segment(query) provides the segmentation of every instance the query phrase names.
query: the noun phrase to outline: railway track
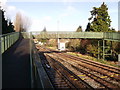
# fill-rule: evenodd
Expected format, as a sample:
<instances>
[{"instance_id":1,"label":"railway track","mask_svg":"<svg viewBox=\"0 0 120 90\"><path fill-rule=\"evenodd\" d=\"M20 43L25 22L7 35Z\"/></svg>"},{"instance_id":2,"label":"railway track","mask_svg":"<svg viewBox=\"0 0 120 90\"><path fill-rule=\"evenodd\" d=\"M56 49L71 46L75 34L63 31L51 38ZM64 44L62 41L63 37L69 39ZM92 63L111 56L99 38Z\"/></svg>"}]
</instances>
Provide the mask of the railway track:
<instances>
[{"instance_id":1,"label":"railway track","mask_svg":"<svg viewBox=\"0 0 120 90\"><path fill-rule=\"evenodd\" d=\"M50 59L49 60L54 64L53 66L56 70L60 72L63 77L68 81L69 81L70 85L71 83L72 88L77 88L75 89L80 88L93 89L90 85L85 82L74 73L72 72L59 62L57 61L53 58L46 54L46 57ZM71 78L71 76L72 76L72 77Z\"/></svg>"},{"instance_id":2,"label":"railway track","mask_svg":"<svg viewBox=\"0 0 120 90\"><path fill-rule=\"evenodd\" d=\"M58 89L61 88L59 89L64 88L70 88L68 89L72 88L70 89L75 88L73 89L77 88L75 89L81 88L92 89L92 87L88 84L85 82L75 74L65 67L63 66L65 65L63 65L51 57L46 54L47 55L45 55L47 59L45 59L44 54L43 56L41 52L40 54L40 58L42 59L42 64L46 71L54 87L54 88ZM74 78L71 78L72 75ZM49 68L47 67L50 66ZM77 82L76 80L77 78Z\"/></svg>"},{"instance_id":3,"label":"railway track","mask_svg":"<svg viewBox=\"0 0 120 90\"><path fill-rule=\"evenodd\" d=\"M54 63L55 62L57 62L61 64L67 69L68 69L73 73L78 76L80 76L78 77L82 80L81 82L89 83L88 84L89 86L93 88L104 88L108 89L115 88L120 88L120 79L119 77L120 73L119 71L120 69L115 68L110 66L110 67L107 65L105 65L95 62L85 59L85 60L71 55L65 54L55 51L50 50L45 48L41 48L40 47L41 51L52 52L48 54L48 53L45 54L46 56L47 57L54 59ZM76 81L80 81L77 79L73 80ZM57 70L61 67L57 68L55 69ZM73 77L75 76L71 76L69 77ZM53 61L53 60L51 61L52 63ZM61 69L62 71L62 66ZM59 72L61 72L60 70ZM57 67L57 64L56 65Z\"/></svg>"},{"instance_id":4,"label":"railway track","mask_svg":"<svg viewBox=\"0 0 120 90\"><path fill-rule=\"evenodd\" d=\"M101 66L90 62L84 61L84 59L82 59L82 60L78 58L74 58L68 55L62 54L56 54L57 56L61 56L63 58L69 59L73 61L73 62L80 63L78 64L84 67L89 68L93 71L95 71L99 73L103 73L101 74L106 75L109 77L118 81L120 81L120 76L119 78L120 72L116 70L117 71L109 70L110 66L107 70L105 66L105 68L103 67L99 67ZM54 52L54 54L55 54L55 53Z\"/></svg>"},{"instance_id":5,"label":"railway track","mask_svg":"<svg viewBox=\"0 0 120 90\"><path fill-rule=\"evenodd\" d=\"M69 85L68 85L67 81L65 81L63 76L61 74L57 69L53 68L53 64L47 61L46 57L42 54L44 53L40 53L40 55L39 55L43 66L45 70L47 73L48 77L49 77L52 84L54 88L58 89L59 88L70 88L73 86Z\"/></svg>"},{"instance_id":6,"label":"railway track","mask_svg":"<svg viewBox=\"0 0 120 90\"><path fill-rule=\"evenodd\" d=\"M88 63L92 65L96 66L105 70L109 70L108 71L120 74L120 69L115 67L110 66L103 64L93 61L86 59L85 59L71 55L65 54L64 55L70 58L74 58L74 59L82 62L83 60L84 63Z\"/></svg>"},{"instance_id":7,"label":"railway track","mask_svg":"<svg viewBox=\"0 0 120 90\"><path fill-rule=\"evenodd\" d=\"M106 76L103 76L101 77L101 75L102 74L97 75L99 74L96 74L96 72L90 72L89 69L88 69L81 67L74 63L70 61L66 62L65 59L62 59L55 57L55 54L54 56L50 55L50 56L54 58L61 63L66 66L68 67L66 68L71 68L69 69L73 71L72 72L75 72L78 76L80 71L81 73L79 74L84 76L84 81L86 78L86 82L88 82L89 82L89 84L93 87L100 88L104 88L102 87L110 89L111 88L119 88L119 86L110 82L108 81L110 80L104 80L107 78L108 79ZM89 76L89 80L87 81L87 79ZM91 81L93 80L96 82ZM69 66L66 65L69 64ZM94 85L95 83L96 85L97 86ZM76 72L74 71L77 70ZM106 78L102 78L103 77L104 77ZM72 69L73 67L73 70Z\"/></svg>"}]
</instances>

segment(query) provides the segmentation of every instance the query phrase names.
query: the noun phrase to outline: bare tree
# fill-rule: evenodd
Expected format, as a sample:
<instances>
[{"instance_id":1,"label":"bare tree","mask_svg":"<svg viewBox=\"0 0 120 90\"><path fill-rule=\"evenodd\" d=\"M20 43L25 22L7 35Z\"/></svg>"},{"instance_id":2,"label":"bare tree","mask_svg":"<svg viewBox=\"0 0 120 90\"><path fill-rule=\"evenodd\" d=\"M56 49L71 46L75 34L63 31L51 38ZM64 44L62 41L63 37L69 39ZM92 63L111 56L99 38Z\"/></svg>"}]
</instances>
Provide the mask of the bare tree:
<instances>
[{"instance_id":1,"label":"bare tree","mask_svg":"<svg viewBox=\"0 0 120 90\"><path fill-rule=\"evenodd\" d=\"M21 26L22 22L22 16L20 12L19 11L16 15L14 23L15 28L14 28L16 32L22 31L21 30L21 28L22 24Z\"/></svg>"},{"instance_id":2,"label":"bare tree","mask_svg":"<svg viewBox=\"0 0 120 90\"><path fill-rule=\"evenodd\" d=\"M31 25L31 19L29 17L25 16L23 16L23 21L22 19L23 26L22 24L23 30L21 31L25 31L29 30L29 29Z\"/></svg>"},{"instance_id":3,"label":"bare tree","mask_svg":"<svg viewBox=\"0 0 120 90\"><path fill-rule=\"evenodd\" d=\"M16 33L17 32L24 32L28 30L31 25L31 21L30 18L24 15L19 12L16 14L16 15L14 23Z\"/></svg>"}]
</instances>

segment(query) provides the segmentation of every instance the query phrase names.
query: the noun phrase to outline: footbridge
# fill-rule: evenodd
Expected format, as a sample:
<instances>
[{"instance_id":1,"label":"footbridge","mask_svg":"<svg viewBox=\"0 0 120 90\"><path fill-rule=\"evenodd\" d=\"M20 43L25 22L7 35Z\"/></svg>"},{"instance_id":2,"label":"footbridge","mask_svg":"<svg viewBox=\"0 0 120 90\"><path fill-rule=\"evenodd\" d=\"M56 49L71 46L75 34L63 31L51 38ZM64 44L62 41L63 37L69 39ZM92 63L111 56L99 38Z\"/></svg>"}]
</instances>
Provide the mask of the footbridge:
<instances>
[{"instance_id":1,"label":"footbridge","mask_svg":"<svg viewBox=\"0 0 120 90\"><path fill-rule=\"evenodd\" d=\"M120 32L66 32L62 31L64 32L32 32L32 34L39 35L39 36L35 38L41 38L46 39L44 38L51 39L49 38L53 39L57 38L64 39L98 39L105 40L116 41L120 41Z\"/></svg>"},{"instance_id":2,"label":"footbridge","mask_svg":"<svg viewBox=\"0 0 120 90\"><path fill-rule=\"evenodd\" d=\"M105 43L107 40L111 41L111 44L114 40L116 42L120 42L120 33L116 32L117 33L107 32L109 33L101 32L62 32L23 32L21 33L17 32L13 32L15 33L11 33L3 35L0 36L0 52L2 56L2 62L1 62L3 66L2 67L3 71L2 76L3 74L3 81L2 79L3 86L2 84L3 89L6 88L47 88L53 88L49 79L41 63L41 61L38 54L37 55L37 50L33 41L33 35L35 38L50 39L59 39L57 38L64 39L93 39L98 40L98 53L99 51L99 47L101 47L99 43L100 40L102 40L103 44L102 43L103 51L103 59L104 59L106 54L105 51L106 48ZM99 58L99 55L98 56Z\"/></svg>"},{"instance_id":3,"label":"footbridge","mask_svg":"<svg viewBox=\"0 0 120 90\"><path fill-rule=\"evenodd\" d=\"M105 56L110 55L112 55L112 51L111 49L111 53L105 53L107 52L107 48L112 48L112 44L113 40L115 42L120 42L120 32L32 32L32 33L35 37L35 38L50 39L58 39L56 38L63 39L88 39L97 40L98 42L98 60L100 57L100 48L102 47L103 50L102 51L103 59L105 59ZM111 43L111 45L110 46L106 46L106 41L110 41ZM100 42L102 39L102 46L100 46Z\"/></svg>"}]
</instances>

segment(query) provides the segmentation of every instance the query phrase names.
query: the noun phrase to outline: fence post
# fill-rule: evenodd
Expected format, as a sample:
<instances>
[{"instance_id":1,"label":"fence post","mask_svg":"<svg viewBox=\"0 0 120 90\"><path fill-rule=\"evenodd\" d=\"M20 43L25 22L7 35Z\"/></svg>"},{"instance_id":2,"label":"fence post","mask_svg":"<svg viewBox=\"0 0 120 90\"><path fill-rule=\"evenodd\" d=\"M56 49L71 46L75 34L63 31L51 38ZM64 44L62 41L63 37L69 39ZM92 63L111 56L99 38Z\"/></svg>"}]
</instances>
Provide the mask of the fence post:
<instances>
[{"instance_id":1,"label":"fence post","mask_svg":"<svg viewBox=\"0 0 120 90\"><path fill-rule=\"evenodd\" d=\"M1 47L2 50L1 50L3 54L4 50L4 37L1 37L1 44L2 42Z\"/></svg>"},{"instance_id":2,"label":"fence post","mask_svg":"<svg viewBox=\"0 0 120 90\"><path fill-rule=\"evenodd\" d=\"M8 36L6 36L7 45L7 49L6 50L8 49Z\"/></svg>"},{"instance_id":3,"label":"fence post","mask_svg":"<svg viewBox=\"0 0 120 90\"><path fill-rule=\"evenodd\" d=\"M120 54L118 54L118 64L120 67Z\"/></svg>"},{"instance_id":4,"label":"fence post","mask_svg":"<svg viewBox=\"0 0 120 90\"><path fill-rule=\"evenodd\" d=\"M105 58L105 40L103 40L103 61Z\"/></svg>"},{"instance_id":5,"label":"fence post","mask_svg":"<svg viewBox=\"0 0 120 90\"><path fill-rule=\"evenodd\" d=\"M98 39L98 59L100 59L100 47L99 49L100 45L100 41Z\"/></svg>"},{"instance_id":6,"label":"fence post","mask_svg":"<svg viewBox=\"0 0 120 90\"><path fill-rule=\"evenodd\" d=\"M1 72L0 77L0 89L2 90L2 37L0 35L0 74Z\"/></svg>"},{"instance_id":7,"label":"fence post","mask_svg":"<svg viewBox=\"0 0 120 90\"><path fill-rule=\"evenodd\" d=\"M2 37L0 35L0 56L2 53Z\"/></svg>"},{"instance_id":8,"label":"fence post","mask_svg":"<svg viewBox=\"0 0 120 90\"><path fill-rule=\"evenodd\" d=\"M8 47L9 49L9 34L7 37L7 41Z\"/></svg>"},{"instance_id":9,"label":"fence post","mask_svg":"<svg viewBox=\"0 0 120 90\"><path fill-rule=\"evenodd\" d=\"M32 42L33 38L32 37L32 32L29 32L31 33L27 33L29 34L30 46L30 61L31 73L31 88L35 87L34 86L33 71L33 61L32 57L33 59L32 54L32 49L33 51Z\"/></svg>"},{"instance_id":10,"label":"fence post","mask_svg":"<svg viewBox=\"0 0 120 90\"><path fill-rule=\"evenodd\" d=\"M6 46L5 39L5 35L4 37L4 41L3 39L4 43L4 52L6 50Z\"/></svg>"},{"instance_id":11,"label":"fence post","mask_svg":"<svg viewBox=\"0 0 120 90\"><path fill-rule=\"evenodd\" d=\"M13 33L12 36L12 46L14 41Z\"/></svg>"}]
</instances>

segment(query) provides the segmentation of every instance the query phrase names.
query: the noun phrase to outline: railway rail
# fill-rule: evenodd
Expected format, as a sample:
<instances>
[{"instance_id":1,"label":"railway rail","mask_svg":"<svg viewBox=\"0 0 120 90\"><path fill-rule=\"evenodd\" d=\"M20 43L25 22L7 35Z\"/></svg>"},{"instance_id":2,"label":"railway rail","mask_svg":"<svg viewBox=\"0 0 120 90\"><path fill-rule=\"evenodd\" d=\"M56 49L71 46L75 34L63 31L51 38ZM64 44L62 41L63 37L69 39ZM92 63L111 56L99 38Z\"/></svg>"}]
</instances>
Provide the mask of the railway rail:
<instances>
[{"instance_id":1,"label":"railway rail","mask_svg":"<svg viewBox=\"0 0 120 90\"><path fill-rule=\"evenodd\" d=\"M49 77L51 82L52 82L54 88L70 88L74 87L70 84L69 83L66 79L65 81L65 79L62 75L57 69L57 68L54 67L53 63L47 61L44 55L40 53L40 56L42 63L43 66L48 75L48 77Z\"/></svg>"},{"instance_id":2,"label":"railway rail","mask_svg":"<svg viewBox=\"0 0 120 90\"><path fill-rule=\"evenodd\" d=\"M67 79L67 83L69 80L69 87L71 82L72 87L71 85L72 89L73 87L76 88L80 87L85 88L104 88L108 89L115 88L117 89L120 88L120 69L118 68L113 67L99 63L86 59L84 59L74 56L63 53L42 47L37 47L39 48L41 52L48 52L50 53L45 53L45 55L48 59L50 64L51 63L52 63L51 66L56 70L54 71L60 70L57 72L63 76L64 80ZM84 87L81 86L83 85L78 84L78 81L82 82ZM72 75L68 74L67 72L72 73L73 73ZM75 78L73 80L69 79L71 78ZM66 72L66 76L65 75ZM62 73L64 74L61 74Z\"/></svg>"},{"instance_id":3,"label":"railway rail","mask_svg":"<svg viewBox=\"0 0 120 90\"><path fill-rule=\"evenodd\" d=\"M45 56L44 58L44 54L43 56L41 52L40 54L40 59L41 57L42 61L43 66L48 74L49 77L55 89L56 88L77 88L75 89L80 88L84 88L88 89L86 88L91 89L93 88L88 84L85 82L75 74L65 67L63 66L65 65L63 65L51 57L46 54L45 55L47 59L48 60L50 61L46 61ZM71 78L71 76L75 77L76 78ZM47 67L50 66L50 68ZM77 79L78 81L75 80Z\"/></svg>"},{"instance_id":4,"label":"railway rail","mask_svg":"<svg viewBox=\"0 0 120 90\"><path fill-rule=\"evenodd\" d=\"M120 81L120 74L119 70L117 71L116 69L112 70L114 69L110 69L112 68L108 66L107 65L108 69L106 69L106 66L102 65L101 67L99 64L95 64L91 62L88 62L83 59L79 58L76 58L73 56L62 54L57 54L55 55L60 55L61 57L66 58L72 60L74 61L72 62L80 63L78 64L84 67L89 68L90 68L90 69L99 73L101 73L108 76L109 77L118 81ZM116 70L116 71L115 72L115 70Z\"/></svg>"}]
</instances>

